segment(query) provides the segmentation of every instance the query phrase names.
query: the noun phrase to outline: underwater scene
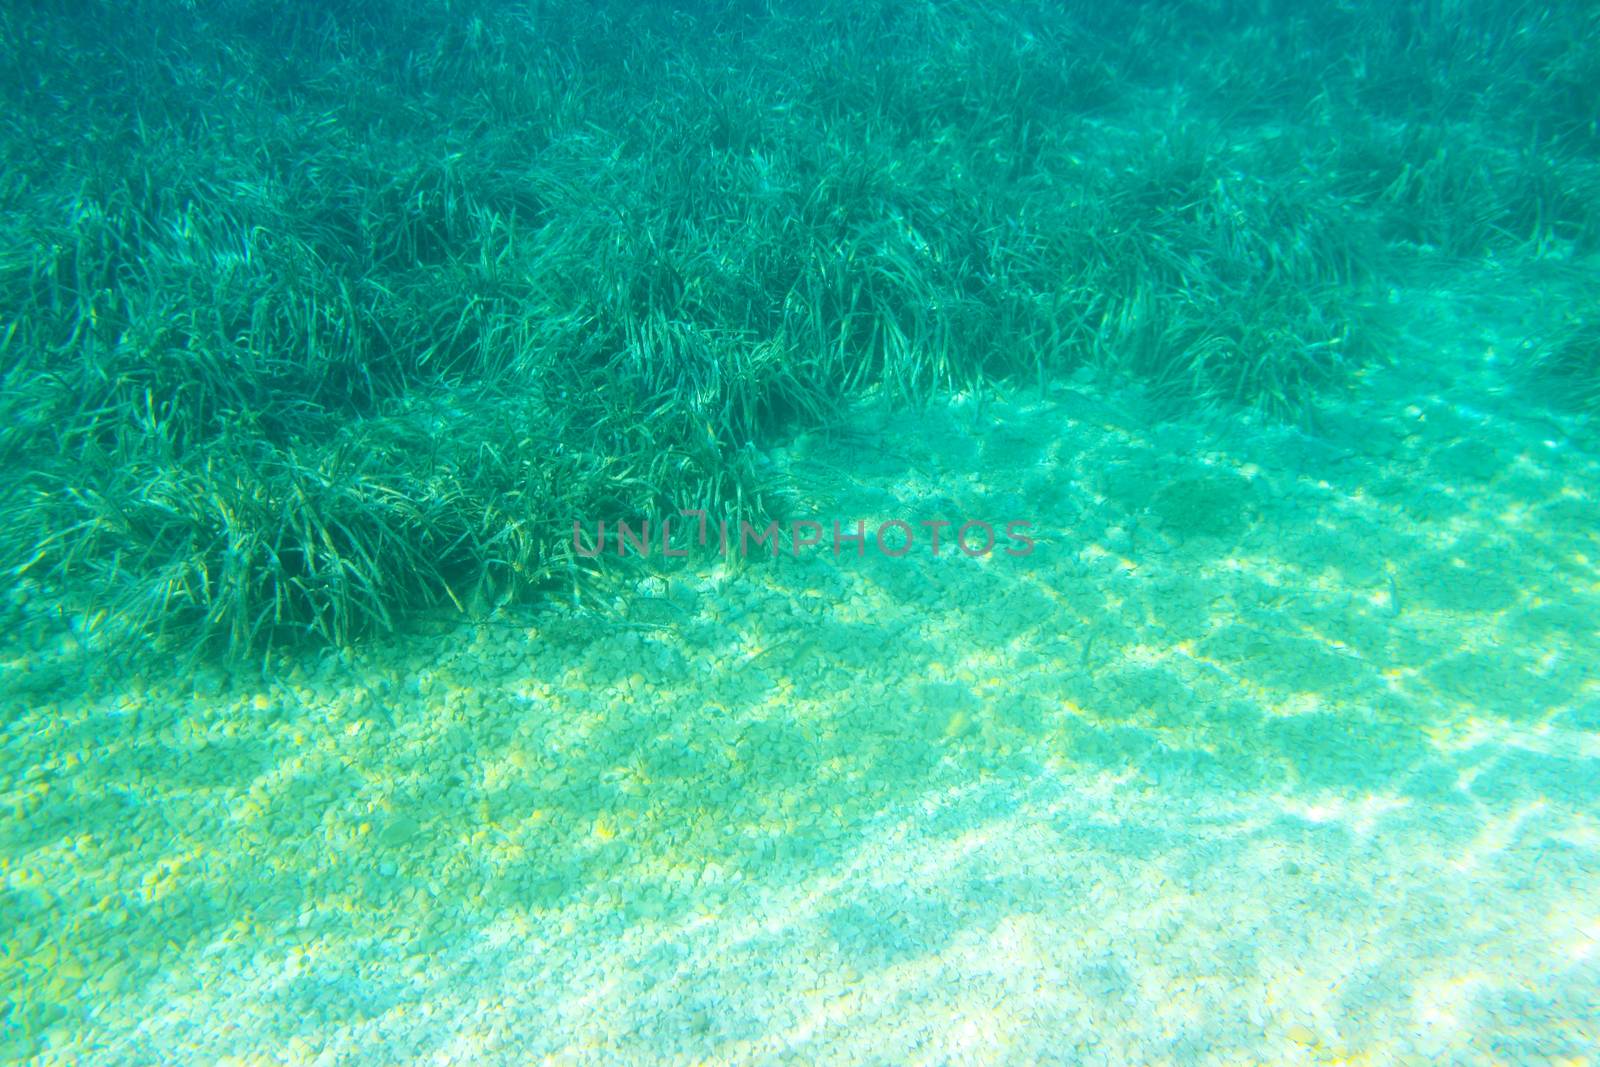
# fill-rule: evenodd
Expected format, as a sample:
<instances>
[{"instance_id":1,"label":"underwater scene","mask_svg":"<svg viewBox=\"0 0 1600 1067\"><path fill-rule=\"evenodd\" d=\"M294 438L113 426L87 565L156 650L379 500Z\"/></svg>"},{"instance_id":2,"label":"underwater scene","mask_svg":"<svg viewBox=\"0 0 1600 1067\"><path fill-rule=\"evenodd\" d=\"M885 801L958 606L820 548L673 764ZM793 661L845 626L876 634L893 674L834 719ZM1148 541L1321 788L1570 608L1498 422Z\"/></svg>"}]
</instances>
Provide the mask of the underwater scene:
<instances>
[{"instance_id":1,"label":"underwater scene","mask_svg":"<svg viewBox=\"0 0 1600 1067\"><path fill-rule=\"evenodd\" d=\"M1014 0L306 0L39 0L0 8L0 1063L49 1065L1600 1065L1600 8L1586 0Z\"/></svg>"}]
</instances>

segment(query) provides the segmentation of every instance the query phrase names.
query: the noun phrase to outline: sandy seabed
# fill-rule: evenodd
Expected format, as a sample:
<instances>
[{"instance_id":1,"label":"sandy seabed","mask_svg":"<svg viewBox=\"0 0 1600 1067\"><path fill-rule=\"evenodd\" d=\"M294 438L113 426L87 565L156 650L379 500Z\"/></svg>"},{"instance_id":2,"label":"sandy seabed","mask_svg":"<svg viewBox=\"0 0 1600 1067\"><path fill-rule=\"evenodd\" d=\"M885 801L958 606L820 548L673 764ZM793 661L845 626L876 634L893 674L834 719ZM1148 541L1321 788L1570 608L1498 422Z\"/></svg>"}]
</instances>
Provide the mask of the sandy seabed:
<instances>
[{"instance_id":1,"label":"sandy seabed","mask_svg":"<svg viewBox=\"0 0 1600 1067\"><path fill-rule=\"evenodd\" d=\"M0 1058L53 1063L839 1063L1593 1063L1600 1044L1600 536L1596 437L1519 399L1502 367L1516 331L1455 324L1405 341L1434 353L1367 374L1311 434L1239 420L1164 422L1138 396L1085 378L1049 392L958 398L936 411L874 416L773 453L799 485L796 514L819 521L1029 520L1038 540L1029 557L815 552L756 565L692 556L608 614L524 611L293 664L273 673L86 681L93 668L33 651L8 660L0 785L0 986L8 1002Z\"/></svg>"}]
</instances>

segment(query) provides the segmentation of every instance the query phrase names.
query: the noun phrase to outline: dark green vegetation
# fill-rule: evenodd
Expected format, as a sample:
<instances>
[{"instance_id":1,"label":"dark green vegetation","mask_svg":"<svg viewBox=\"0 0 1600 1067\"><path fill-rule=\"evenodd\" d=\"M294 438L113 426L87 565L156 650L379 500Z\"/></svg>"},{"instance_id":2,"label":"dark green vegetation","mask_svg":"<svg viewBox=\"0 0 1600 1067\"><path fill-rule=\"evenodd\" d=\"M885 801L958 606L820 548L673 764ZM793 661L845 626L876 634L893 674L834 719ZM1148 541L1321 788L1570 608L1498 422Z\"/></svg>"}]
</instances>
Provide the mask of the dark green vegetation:
<instances>
[{"instance_id":1,"label":"dark green vegetation","mask_svg":"<svg viewBox=\"0 0 1600 1067\"><path fill-rule=\"evenodd\" d=\"M783 507L756 449L872 390L911 404L992 378L1037 382L1083 366L1135 378L1176 407L1243 403L1279 417L1308 416L1318 391L1374 356L1386 277L1401 266L1478 256L1590 255L1600 244L1600 19L1588 5L1231 3L717 2L282 4L243 0L193 6L146 1L8 5L0 15L0 146L0 435L6 474L0 542L8 567L115 630L233 654L308 636L338 643L431 607L465 610L577 578L567 543L573 518L640 518L687 506L759 518ZM1591 330L1550 364L1596 381Z\"/></svg>"}]
</instances>

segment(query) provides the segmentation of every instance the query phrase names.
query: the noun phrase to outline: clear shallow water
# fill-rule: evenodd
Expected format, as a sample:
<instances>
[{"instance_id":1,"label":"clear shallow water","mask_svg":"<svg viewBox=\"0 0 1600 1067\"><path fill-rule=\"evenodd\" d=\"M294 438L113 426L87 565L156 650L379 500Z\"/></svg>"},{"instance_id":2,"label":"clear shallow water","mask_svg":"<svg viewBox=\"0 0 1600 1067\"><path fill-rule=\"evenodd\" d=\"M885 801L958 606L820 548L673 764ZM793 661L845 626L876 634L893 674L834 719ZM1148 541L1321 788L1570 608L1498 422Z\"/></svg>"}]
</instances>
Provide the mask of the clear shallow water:
<instances>
[{"instance_id":1,"label":"clear shallow water","mask_svg":"<svg viewBox=\"0 0 1600 1067\"><path fill-rule=\"evenodd\" d=\"M43 1064L666 1064L1592 1063L1600 1043L1600 623L1595 255L1600 246L1593 16L1575 6L1199 4L564 4L192 5L140 1L0 9L0 323L0 1059ZM582 576L539 538L679 500L747 506L758 493L814 542L776 559L732 560L679 521L681 555L518 601L517 581ZM181 660L183 649L314 631L312 650ZM171 646L114 650L106 639L149 607Z\"/></svg>"},{"instance_id":2,"label":"clear shallow water","mask_svg":"<svg viewBox=\"0 0 1600 1067\"><path fill-rule=\"evenodd\" d=\"M832 438L804 438L784 455L825 516L1028 513L1042 534L1028 559L811 555L743 569L692 559L612 617L518 614L251 677L160 678L33 694L7 723L6 974L13 1009L8 1048L46 1061L556 1062L1486 1062L1589 1057L1600 959L1600 729L1591 489L1600 461L1505 400L1463 416L1451 393L1485 385L1471 353L1455 352L1421 405L1378 374L1313 437L1269 428L1232 441L1205 426L1140 421L1137 396L1081 386L861 424L892 477ZM1084 416L1111 407L1135 411L1121 423Z\"/></svg>"}]
</instances>

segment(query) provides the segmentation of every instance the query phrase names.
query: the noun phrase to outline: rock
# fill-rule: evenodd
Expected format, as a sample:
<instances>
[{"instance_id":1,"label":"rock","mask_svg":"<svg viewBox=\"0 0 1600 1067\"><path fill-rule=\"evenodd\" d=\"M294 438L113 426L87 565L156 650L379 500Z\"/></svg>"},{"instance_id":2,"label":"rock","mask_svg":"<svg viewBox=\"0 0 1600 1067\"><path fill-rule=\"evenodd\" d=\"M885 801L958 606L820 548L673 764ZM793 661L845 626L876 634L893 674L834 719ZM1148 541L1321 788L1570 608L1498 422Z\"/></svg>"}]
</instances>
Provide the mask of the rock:
<instances>
[{"instance_id":1,"label":"rock","mask_svg":"<svg viewBox=\"0 0 1600 1067\"><path fill-rule=\"evenodd\" d=\"M402 846L410 842L416 835L420 828L416 820L406 816L399 816L389 823L380 833L380 840L384 845L392 847Z\"/></svg>"}]
</instances>

